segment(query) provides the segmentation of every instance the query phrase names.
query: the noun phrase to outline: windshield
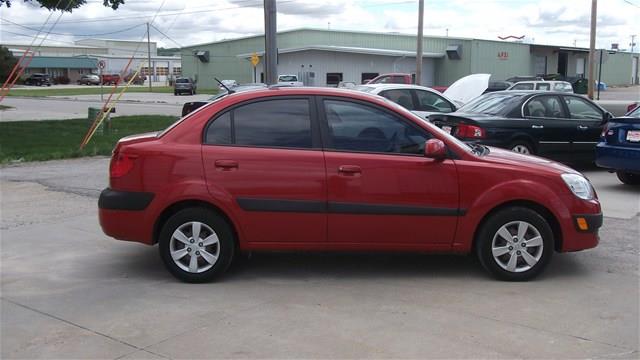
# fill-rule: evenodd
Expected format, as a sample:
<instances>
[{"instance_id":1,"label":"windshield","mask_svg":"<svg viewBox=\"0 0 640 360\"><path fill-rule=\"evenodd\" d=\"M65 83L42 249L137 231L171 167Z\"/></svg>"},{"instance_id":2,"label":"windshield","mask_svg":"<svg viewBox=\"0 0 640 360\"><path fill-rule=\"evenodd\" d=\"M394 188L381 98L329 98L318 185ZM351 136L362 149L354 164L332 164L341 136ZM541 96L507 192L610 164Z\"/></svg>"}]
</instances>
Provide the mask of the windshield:
<instances>
[{"instance_id":1,"label":"windshield","mask_svg":"<svg viewBox=\"0 0 640 360\"><path fill-rule=\"evenodd\" d=\"M297 77L292 75L287 75L289 76L280 76L280 80L279 81L289 82L293 82L297 81Z\"/></svg>"},{"instance_id":2,"label":"windshield","mask_svg":"<svg viewBox=\"0 0 640 360\"><path fill-rule=\"evenodd\" d=\"M359 91L367 92L369 93L374 91L375 89L375 87L369 86L359 85L361 86L357 86L353 87L353 89Z\"/></svg>"},{"instance_id":3,"label":"windshield","mask_svg":"<svg viewBox=\"0 0 640 360\"><path fill-rule=\"evenodd\" d=\"M176 83L189 83L189 79L176 79Z\"/></svg>"},{"instance_id":4,"label":"windshield","mask_svg":"<svg viewBox=\"0 0 640 360\"><path fill-rule=\"evenodd\" d=\"M481 96L473 100L462 107L458 110L459 112L498 115L503 114L513 107L513 105L519 103L524 94L516 94L499 92L501 93L489 93Z\"/></svg>"}]
</instances>

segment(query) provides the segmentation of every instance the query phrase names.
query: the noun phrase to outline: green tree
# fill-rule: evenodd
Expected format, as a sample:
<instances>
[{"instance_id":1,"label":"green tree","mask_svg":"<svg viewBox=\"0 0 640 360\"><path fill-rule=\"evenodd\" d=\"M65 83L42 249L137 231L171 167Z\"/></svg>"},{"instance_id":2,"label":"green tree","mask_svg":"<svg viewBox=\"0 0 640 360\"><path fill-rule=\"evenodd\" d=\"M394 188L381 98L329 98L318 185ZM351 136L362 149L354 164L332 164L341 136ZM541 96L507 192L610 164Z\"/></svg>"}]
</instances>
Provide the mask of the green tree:
<instances>
[{"instance_id":1,"label":"green tree","mask_svg":"<svg viewBox=\"0 0 640 360\"><path fill-rule=\"evenodd\" d=\"M0 83L4 83L8 77L16 63L18 62L18 59L11 53L7 47L0 46Z\"/></svg>"},{"instance_id":2,"label":"green tree","mask_svg":"<svg viewBox=\"0 0 640 360\"><path fill-rule=\"evenodd\" d=\"M49 10L54 10L71 11L80 7L85 4L86 4L86 0L24 0L24 2L35 3L39 3L41 7L47 8ZM115 10L122 4L124 4L125 0L103 0L103 4L105 7L109 7ZM0 0L0 6L5 5L10 8L12 0Z\"/></svg>"}]
</instances>

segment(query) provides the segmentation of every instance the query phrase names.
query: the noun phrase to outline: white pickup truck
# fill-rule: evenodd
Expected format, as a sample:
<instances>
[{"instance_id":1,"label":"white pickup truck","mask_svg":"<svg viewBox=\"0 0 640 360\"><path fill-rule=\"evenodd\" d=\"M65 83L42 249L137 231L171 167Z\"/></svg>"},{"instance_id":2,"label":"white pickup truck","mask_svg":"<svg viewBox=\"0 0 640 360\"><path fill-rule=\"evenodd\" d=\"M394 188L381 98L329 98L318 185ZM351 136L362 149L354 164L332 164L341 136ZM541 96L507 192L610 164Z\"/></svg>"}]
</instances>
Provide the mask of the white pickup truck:
<instances>
[{"instance_id":1,"label":"white pickup truck","mask_svg":"<svg viewBox=\"0 0 640 360\"><path fill-rule=\"evenodd\" d=\"M298 79L297 75L279 75L278 80L278 85L299 86L304 86L303 82L298 81Z\"/></svg>"}]
</instances>

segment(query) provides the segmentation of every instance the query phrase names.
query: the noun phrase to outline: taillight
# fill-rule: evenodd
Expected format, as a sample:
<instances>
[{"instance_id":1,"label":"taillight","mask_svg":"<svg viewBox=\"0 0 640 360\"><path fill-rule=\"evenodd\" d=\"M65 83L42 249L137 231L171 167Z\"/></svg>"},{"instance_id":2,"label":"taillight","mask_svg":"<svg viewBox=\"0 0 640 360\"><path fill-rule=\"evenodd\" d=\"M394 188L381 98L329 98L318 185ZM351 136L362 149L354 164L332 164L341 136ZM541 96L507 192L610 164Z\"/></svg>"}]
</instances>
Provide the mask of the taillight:
<instances>
[{"instance_id":1,"label":"taillight","mask_svg":"<svg viewBox=\"0 0 640 360\"><path fill-rule=\"evenodd\" d=\"M472 125L464 124L458 124L455 136L462 138L486 138L486 133L484 129L480 127Z\"/></svg>"},{"instance_id":2,"label":"taillight","mask_svg":"<svg viewBox=\"0 0 640 360\"><path fill-rule=\"evenodd\" d=\"M120 153L115 153L112 158L110 165L110 177L115 178L121 177L129 173L132 169L135 163L137 156Z\"/></svg>"}]
</instances>

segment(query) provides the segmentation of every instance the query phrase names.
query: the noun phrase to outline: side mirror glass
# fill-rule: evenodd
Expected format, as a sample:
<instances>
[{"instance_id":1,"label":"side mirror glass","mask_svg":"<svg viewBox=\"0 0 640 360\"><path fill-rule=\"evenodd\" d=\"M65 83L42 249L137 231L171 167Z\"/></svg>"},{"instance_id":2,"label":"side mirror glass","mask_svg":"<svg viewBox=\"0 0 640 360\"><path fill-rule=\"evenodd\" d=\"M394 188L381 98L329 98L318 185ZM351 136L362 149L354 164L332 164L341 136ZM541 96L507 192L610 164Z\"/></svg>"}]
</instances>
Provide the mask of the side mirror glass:
<instances>
[{"instance_id":1,"label":"side mirror glass","mask_svg":"<svg viewBox=\"0 0 640 360\"><path fill-rule=\"evenodd\" d=\"M436 160L441 160L445 159L447 155L447 151L446 146L442 140L438 139L430 139L426 141L424 151L424 156Z\"/></svg>"}]
</instances>

